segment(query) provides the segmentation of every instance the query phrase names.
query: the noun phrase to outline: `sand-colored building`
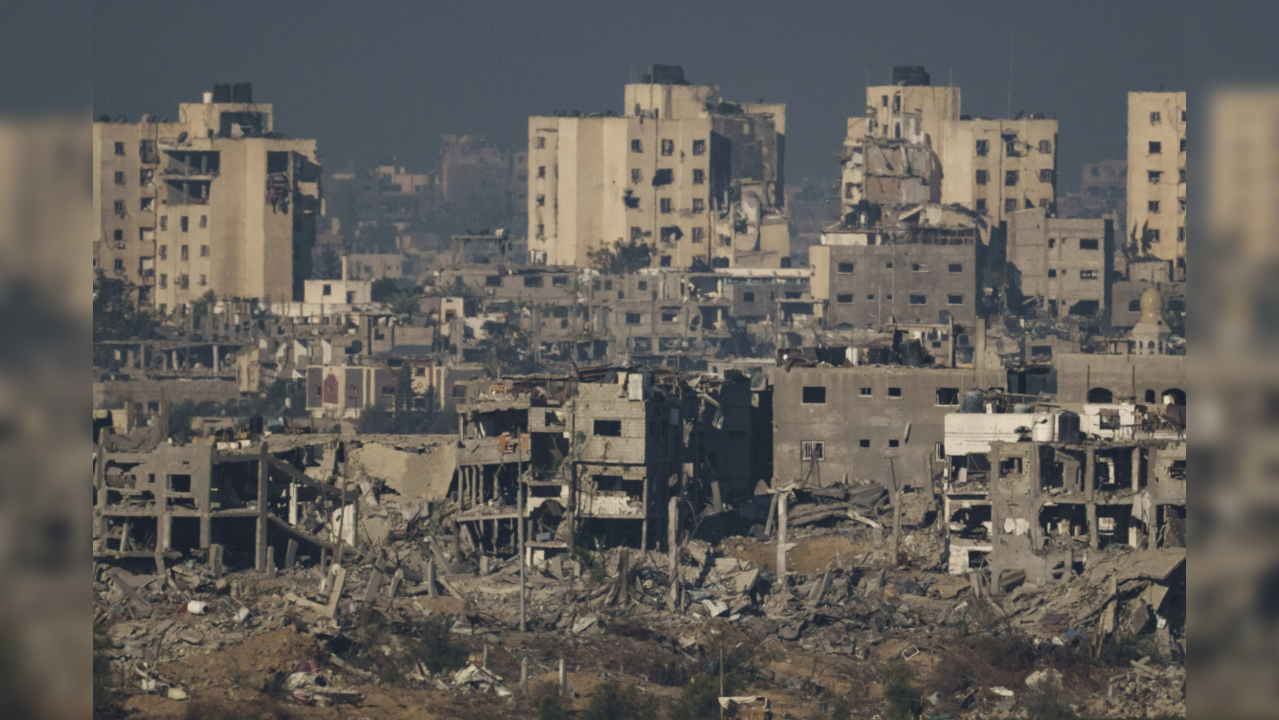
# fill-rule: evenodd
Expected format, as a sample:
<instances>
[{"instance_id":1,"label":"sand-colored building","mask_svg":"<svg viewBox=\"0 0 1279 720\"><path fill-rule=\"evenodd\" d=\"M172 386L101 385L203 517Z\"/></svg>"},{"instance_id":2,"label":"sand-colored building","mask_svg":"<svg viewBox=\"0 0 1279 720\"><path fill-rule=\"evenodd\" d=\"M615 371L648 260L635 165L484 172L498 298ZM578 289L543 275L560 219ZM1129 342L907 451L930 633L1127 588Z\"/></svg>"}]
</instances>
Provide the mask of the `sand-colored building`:
<instances>
[{"instance_id":1,"label":"sand-colored building","mask_svg":"<svg viewBox=\"0 0 1279 720\"><path fill-rule=\"evenodd\" d=\"M625 115L577 113L530 117L528 163L528 229L530 261L536 264L588 266L588 252L618 240L634 239L655 248L653 266L687 268L700 260L708 266L782 266L789 261L789 238L783 213L785 106L778 104L738 104L723 102L714 86L688 85L679 67L655 66L653 76L625 87Z\"/></svg>"},{"instance_id":2,"label":"sand-colored building","mask_svg":"<svg viewBox=\"0 0 1279 720\"><path fill-rule=\"evenodd\" d=\"M139 122L111 121L106 115L93 124L93 171L94 265L107 273L125 277L139 286L139 302L163 313L175 312L211 291L220 298L262 298L277 302L303 299L303 281L309 276L320 198L316 140L286 139L275 132L272 104L254 103L249 84L218 85L198 103L181 103L176 123L143 116Z\"/></svg>"},{"instance_id":3,"label":"sand-colored building","mask_svg":"<svg viewBox=\"0 0 1279 720\"><path fill-rule=\"evenodd\" d=\"M1186 255L1186 96L1184 92L1129 92L1128 100L1127 244L1139 254L1176 261Z\"/></svg>"},{"instance_id":4,"label":"sand-colored building","mask_svg":"<svg viewBox=\"0 0 1279 720\"><path fill-rule=\"evenodd\" d=\"M865 117L850 118L845 146L842 201L846 213L863 198L870 202L959 204L987 217L991 227L1008 219L1008 213L1029 208L1051 208L1055 200L1056 179L1057 121L1035 114L1013 119L971 118L961 114L960 88L931 86L929 74L920 66L906 66L893 68L894 85L867 87Z\"/></svg>"}]
</instances>

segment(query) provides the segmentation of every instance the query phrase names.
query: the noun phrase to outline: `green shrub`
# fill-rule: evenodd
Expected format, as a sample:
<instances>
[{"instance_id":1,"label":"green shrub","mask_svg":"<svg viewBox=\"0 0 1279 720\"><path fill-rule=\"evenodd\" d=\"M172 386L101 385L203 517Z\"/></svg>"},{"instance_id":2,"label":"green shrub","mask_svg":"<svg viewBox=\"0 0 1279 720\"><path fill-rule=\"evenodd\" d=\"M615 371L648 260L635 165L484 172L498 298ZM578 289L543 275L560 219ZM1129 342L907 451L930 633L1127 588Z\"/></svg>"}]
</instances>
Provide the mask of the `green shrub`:
<instances>
[{"instance_id":1,"label":"green shrub","mask_svg":"<svg viewBox=\"0 0 1279 720\"><path fill-rule=\"evenodd\" d=\"M453 642L450 633L452 623L446 615L438 615L419 625L417 638L421 645L421 660L433 675L463 668L467 664L468 654L465 648Z\"/></svg>"},{"instance_id":2,"label":"green shrub","mask_svg":"<svg viewBox=\"0 0 1279 720\"><path fill-rule=\"evenodd\" d=\"M656 698L642 694L634 685L623 685L613 682L606 682L597 687L586 710L581 714L581 720L651 720L657 716L657 703Z\"/></svg>"},{"instance_id":3,"label":"green shrub","mask_svg":"<svg viewBox=\"0 0 1279 720\"><path fill-rule=\"evenodd\" d=\"M915 720L923 710L925 705L922 694L914 685L914 668L905 662L890 665L885 671L884 684L884 696L889 706L888 717L892 720Z\"/></svg>"}]
</instances>

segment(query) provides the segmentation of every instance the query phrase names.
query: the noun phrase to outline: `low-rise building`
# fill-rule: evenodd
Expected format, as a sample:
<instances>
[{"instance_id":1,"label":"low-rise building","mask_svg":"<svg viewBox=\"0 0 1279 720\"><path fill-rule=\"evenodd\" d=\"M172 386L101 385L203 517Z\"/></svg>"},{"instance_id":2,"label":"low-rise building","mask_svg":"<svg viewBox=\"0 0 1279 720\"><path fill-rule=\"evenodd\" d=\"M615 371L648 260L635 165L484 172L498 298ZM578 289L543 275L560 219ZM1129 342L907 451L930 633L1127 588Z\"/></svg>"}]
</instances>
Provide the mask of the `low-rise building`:
<instances>
[{"instance_id":1,"label":"low-rise building","mask_svg":"<svg viewBox=\"0 0 1279 720\"><path fill-rule=\"evenodd\" d=\"M1093 318L1105 317L1110 308L1110 288L1114 278L1113 263L1115 246L1113 221L1109 219L1080 219L1052 217L1043 208L1037 208L1009 213L1007 237L1007 260L1016 270L1015 282L1026 304L1032 304L1050 319L1071 315Z\"/></svg>"}]
</instances>

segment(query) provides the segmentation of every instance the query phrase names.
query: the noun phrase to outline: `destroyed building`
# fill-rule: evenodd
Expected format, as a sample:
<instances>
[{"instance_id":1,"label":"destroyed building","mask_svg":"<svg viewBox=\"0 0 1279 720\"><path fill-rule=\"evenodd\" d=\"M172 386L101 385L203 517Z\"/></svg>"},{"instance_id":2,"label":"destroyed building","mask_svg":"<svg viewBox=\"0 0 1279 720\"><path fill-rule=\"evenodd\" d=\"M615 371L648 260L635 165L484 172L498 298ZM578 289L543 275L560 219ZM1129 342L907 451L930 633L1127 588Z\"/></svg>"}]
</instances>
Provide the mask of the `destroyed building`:
<instances>
[{"instance_id":1,"label":"destroyed building","mask_svg":"<svg viewBox=\"0 0 1279 720\"><path fill-rule=\"evenodd\" d=\"M1114 225L1112 219L1073 219L1050 217L1045 209L1038 208L1010 212L1007 227L1007 262L1017 271L1015 280L1023 298L1022 311L1033 308L1051 320L1066 315L1099 318L1106 316L1111 309L1111 289L1114 278L1113 260L1115 251Z\"/></svg>"},{"instance_id":2,"label":"destroyed building","mask_svg":"<svg viewBox=\"0 0 1279 720\"><path fill-rule=\"evenodd\" d=\"M989 565L991 582L1002 582L1005 573L1020 573L1025 581L1042 586L1071 579L1116 547L1143 550L1179 549L1183 557L1186 544L1186 442L1181 418L1147 406L1084 405L1082 415L1067 411L1012 404L1007 396L967 396L961 410L946 417L945 459L942 474L950 573L960 575ZM1160 601L1149 602L1159 612Z\"/></svg>"}]
</instances>

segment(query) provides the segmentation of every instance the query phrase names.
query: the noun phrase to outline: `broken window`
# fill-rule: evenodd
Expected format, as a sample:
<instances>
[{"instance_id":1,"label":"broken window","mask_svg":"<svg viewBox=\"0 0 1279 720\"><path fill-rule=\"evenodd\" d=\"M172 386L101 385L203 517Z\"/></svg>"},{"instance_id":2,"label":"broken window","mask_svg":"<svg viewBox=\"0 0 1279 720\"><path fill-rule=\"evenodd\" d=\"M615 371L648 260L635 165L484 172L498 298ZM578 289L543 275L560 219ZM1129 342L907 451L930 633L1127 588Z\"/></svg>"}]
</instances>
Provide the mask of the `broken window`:
<instances>
[{"instance_id":1,"label":"broken window","mask_svg":"<svg viewBox=\"0 0 1279 720\"><path fill-rule=\"evenodd\" d=\"M691 233L691 242L696 243L700 243L704 242L705 236L705 229L701 227L693 227Z\"/></svg>"},{"instance_id":2,"label":"broken window","mask_svg":"<svg viewBox=\"0 0 1279 720\"><path fill-rule=\"evenodd\" d=\"M189 261L189 245L181 245L180 248L180 259L183 261Z\"/></svg>"},{"instance_id":3,"label":"broken window","mask_svg":"<svg viewBox=\"0 0 1279 720\"><path fill-rule=\"evenodd\" d=\"M659 209L662 214L670 214L673 210L672 200L669 198L662 198L659 202Z\"/></svg>"},{"instance_id":4,"label":"broken window","mask_svg":"<svg viewBox=\"0 0 1279 720\"><path fill-rule=\"evenodd\" d=\"M662 242L675 242L682 238L682 231L679 226L667 226L660 229L660 238Z\"/></svg>"},{"instance_id":5,"label":"broken window","mask_svg":"<svg viewBox=\"0 0 1279 720\"><path fill-rule=\"evenodd\" d=\"M1004 140L1006 145L1006 155L1009 157L1019 157L1020 155L1016 143L1016 135L1012 136L1005 136Z\"/></svg>"},{"instance_id":6,"label":"broken window","mask_svg":"<svg viewBox=\"0 0 1279 720\"><path fill-rule=\"evenodd\" d=\"M115 200L113 204L113 209L116 214L122 216L125 214L125 202L122 200Z\"/></svg>"},{"instance_id":7,"label":"broken window","mask_svg":"<svg viewBox=\"0 0 1279 720\"><path fill-rule=\"evenodd\" d=\"M115 259L114 264L114 270L117 272L123 272L125 269L124 259ZM166 276L162 275L162 279ZM163 283L160 287L164 287Z\"/></svg>"},{"instance_id":8,"label":"broken window","mask_svg":"<svg viewBox=\"0 0 1279 720\"><path fill-rule=\"evenodd\" d=\"M1012 212L1017 210L1017 199L1007 199L1005 202L1005 212Z\"/></svg>"},{"instance_id":9,"label":"broken window","mask_svg":"<svg viewBox=\"0 0 1279 720\"><path fill-rule=\"evenodd\" d=\"M988 155L989 149L989 140L976 140L976 155L980 157L984 157Z\"/></svg>"},{"instance_id":10,"label":"broken window","mask_svg":"<svg viewBox=\"0 0 1279 720\"><path fill-rule=\"evenodd\" d=\"M692 201L692 212L697 213L703 212L704 208L704 199L698 198L694 198Z\"/></svg>"},{"instance_id":11,"label":"broken window","mask_svg":"<svg viewBox=\"0 0 1279 720\"><path fill-rule=\"evenodd\" d=\"M854 272L855 264L851 262L840 262L837 266L838 273L843 274L851 274Z\"/></svg>"},{"instance_id":12,"label":"broken window","mask_svg":"<svg viewBox=\"0 0 1279 720\"><path fill-rule=\"evenodd\" d=\"M160 229L163 231L167 231L167 216L161 216L159 219Z\"/></svg>"},{"instance_id":13,"label":"broken window","mask_svg":"<svg viewBox=\"0 0 1279 720\"><path fill-rule=\"evenodd\" d=\"M654 187L659 187L673 183L673 169L659 169L655 171L651 184Z\"/></svg>"},{"instance_id":14,"label":"broken window","mask_svg":"<svg viewBox=\"0 0 1279 720\"><path fill-rule=\"evenodd\" d=\"M664 156L669 156L673 155L675 143L673 139L661 139L661 154Z\"/></svg>"},{"instance_id":15,"label":"broken window","mask_svg":"<svg viewBox=\"0 0 1279 720\"><path fill-rule=\"evenodd\" d=\"M642 141L639 139L633 139L631 142L631 148L632 152L639 153L643 153L642 146Z\"/></svg>"},{"instance_id":16,"label":"broken window","mask_svg":"<svg viewBox=\"0 0 1279 720\"><path fill-rule=\"evenodd\" d=\"M1150 112L1149 117L1151 125L1161 123L1161 112L1155 111L1154 112Z\"/></svg>"},{"instance_id":17,"label":"broken window","mask_svg":"<svg viewBox=\"0 0 1279 720\"><path fill-rule=\"evenodd\" d=\"M538 194L535 198L536 206L541 207L545 205L545 196L542 194Z\"/></svg>"},{"instance_id":18,"label":"broken window","mask_svg":"<svg viewBox=\"0 0 1279 720\"><path fill-rule=\"evenodd\" d=\"M167 260L167 245L161 245L159 248L159 256L161 260Z\"/></svg>"},{"instance_id":19,"label":"broken window","mask_svg":"<svg viewBox=\"0 0 1279 720\"><path fill-rule=\"evenodd\" d=\"M801 398L802 404L824 404L826 401L826 388L823 386L804 386L802 389L802 396Z\"/></svg>"},{"instance_id":20,"label":"broken window","mask_svg":"<svg viewBox=\"0 0 1279 720\"><path fill-rule=\"evenodd\" d=\"M1039 151L1043 154L1050 154L1052 151L1052 145L1051 141L1047 140L1039 140L1038 147Z\"/></svg>"},{"instance_id":21,"label":"broken window","mask_svg":"<svg viewBox=\"0 0 1279 720\"><path fill-rule=\"evenodd\" d=\"M631 180L632 184L639 184L642 180L642 171L639 169L631 169Z\"/></svg>"},{"instance_id":22,"label":"broken window","mask_svg":"<svg viewBox=\"0 0 1279 720\"><path fill-rule=\"evenodd\" d=\"M663 255L659 257L659 267L670 267L672 260L671 256L667 255Z\"/></svg>"},{"instance_id":23,"label":"broken window","mask_svg":"<svg viewBox=\"0 0 1279 720\"><path fill-rule=\"evenodd\" d=\"M836 294L836 302L840 304L849 304L853 303L853 293L846 293L844 294Z\"/></svg>"},{"instance_id":24,"label":"broken window","mask_svg":"<svg viewBox=\"0 0 1279 720\"><path fill-rule=\"evenodd\" d=\"M1039 178L1040 182L1047 183L1051 183L1053 180L1053 170L1044 168L1039 171Z\"/></svg>"},{"instance_id":25,"label":"broken window","mask_svg":"<svg viewBox=\"0 0 1279 720\"><path fill-rule=\"evenodd\" d=\"M985 198L980 198L975 201L975 210L980 213L985 213L987 210L987 202Z\"/></svg>"},{"instance_id":26,"label":"broken window","mask_svg":"<svg viewBox=\"0 0 1279 720\"><path fill-rule=\"evenodd\" d=\"M984 170L976 170L976 184L981 185L986 185L988 181L988 171Z\"/></svg>"},{"instance_id":27,"label":"broken window","mask_svg":"<svg viewBox=\"0 0 1279 720\"><path fill-rule=\"evenodd\" d=\"M597 436L616 437L621 437L621 421L617 420L595 420L593 423L593 434Z\"/></svg>"},{"instance_id":28,"label":"broken window","mask_svg":"<svg viewBox=\"0 0 1279 720\"><path fill-rule=\"evenodd\" d=\"M546 170L545 166L538 166L537 177L542 178L546 178Z\"/></svg>"},{"instance_id":29,"label":"broken window","mask_svg":"<svg viewBox=\"0 0 1279 720\"><path fill-rule=\"evenodd\" d=\"M639 240L643 238L644 234L642 228L636 226L632 226L630 236L632 240Z\"/></svg>"},{"instance_id":30,"label":"broken window","mask_svg":"<svg viewBox=\"0 0 1279 720\"><path fill-rule=\"evenodd\" d=\"M1148 145L1148 150L1149 154L1161 154L1161 142L1155 141L1151 141Z\"/></svg>"},{"instance_id":31,"label":"broken window","mask_svg":"<svg viewBox=\"0 0 1279 720\"><path fill-rule=\"evenodd\" d=\"M909 294L909 305L925 305L927 302L926 295L922 294Z\"/></svg>"},{"instance_id":32,"label":"broken window","mask_svg":"<svg viewBox=\"0 0 1279 720\"><path fill-rule=\"evenodd\" d=\"M543 287L544 281L543 276L539 275L526 275L523 279L523 286L529 288L538 288Z\"/></svg>"},{"instance_id":33,"label":"broken window","mask_svg":"<svg viewBox=\"0 0 1279 720\"><path fill-rule=\"evenodd\" d=\"M1098 279L1098 272L1095 270L1080 270L1080 279Z\"/></svg>"},{"instance_id":34,"label":"broken window","mask_svg":"<svg viewBox=\"0 0 1279 720\"><path fill-rule=\"evenodd\" d=\"M1005 186L1016 186L1018 182L1018 171L1014 170L1005 171Z\"/></svg>"},{"instance_id":35,"label":"broken window","mask_svg":"<svg viewBox=\"0 0 1279 720\"><path fill-rule=\"evenodd\" d=\"M1148 179L1151 184L1159 184L1161 177L1163 173L1161 171L1153 170L1148 172Z\"/></svg>"},{"instance_id":36,"label":"broken window","mask_svg":"<svg viewBox=\"0 0 1279 720\"><path fill-rule=\"evenodd\" d=\"M820 441L801 441L801 459L805 461L819 461L824 459L824 442Z\"/></svg>"},{"instance_id":37,"label":"broken window","mask_svg":"<svg viewBox=\"0 0 1279 720\"><path fill-rule=\"evenodd\" d=\"M642 317L640 313L632 312L628 312L625 317L627 325L640 325Z\"/></svg>"},{"instance_id":38,"label":"broken window","mask_svg":"<svg viewBox=\"0 0 1279 720\"><path fill-rule=\"evenodd\" d=\"M661 312L661 322L666 323L676 322L678 318L678 311L672 310L665 310Z\"/></svg>"},{"instance_id":39,"label":"broken window","mask_svg":"<svg viewBox=\"0 0 1279 720\"><path fill-rule=\"evenodd\" d=\"M919 273L925 273L929 272L929 266L925 263L912 263L912 272Z\"/></svg>"},{"instance_id":40,"label":"broken window","mask_svg":"<svg viewBox=\"0 0 1279 720\"><path fill-rule=\"evenodd\" d=\"M937 388L937 405L944 406L959 405L959 388Z\"/></svg>"},{"instance_id":41,"label":"broken window","mask_svg":"<svg viewBox=\"0 0 1279 720\"><path fill-rule=\"evenodd\" d=\"M694 169L692 174L693 180L693 184L705 184L705 171L702 169Z\"/></svg>"},{"instance_id":42,"label":"broken window","mask_svg":"<svg viewBox=\"0 0 1279 720\"><path fill-rule=\"evenodd\" d=\"M1079 240L1079 246L1080 250L1098 250L1100 246L1099 239L1092 239L1084 238Z\"/></svg>"},{"instance_id":43,"label":"broken window","mask_svg":"<svg viewBox=\"0 0 1279 720\"><path fill-rule=\"evenodd\" d=\"M706 146L706 141L701 139L692 141L692 149L693 155L698 156L705 154Z\"/></svg>"},{"instance_id":44,"label":"broken window","mask_svg":"<svg viewBox=\"0 0 1279 720\"><path fill-rule=\"evenodd\" d=\"M637 287L639 291L645 291L648 289L648 285L647 281L641 280L637 282Z\"/></svg>"},{"instance_id":45,"label":"broken window","mask_svg":"<svg viewBox=\"0 0 1279 720\"><path fill-rule=\"evenodd\" d=\"M1148 212L1153 213L1160 213L1160 201L1154 200L1156 201L1148 201Z\"/></svg>"}]
</instances>

